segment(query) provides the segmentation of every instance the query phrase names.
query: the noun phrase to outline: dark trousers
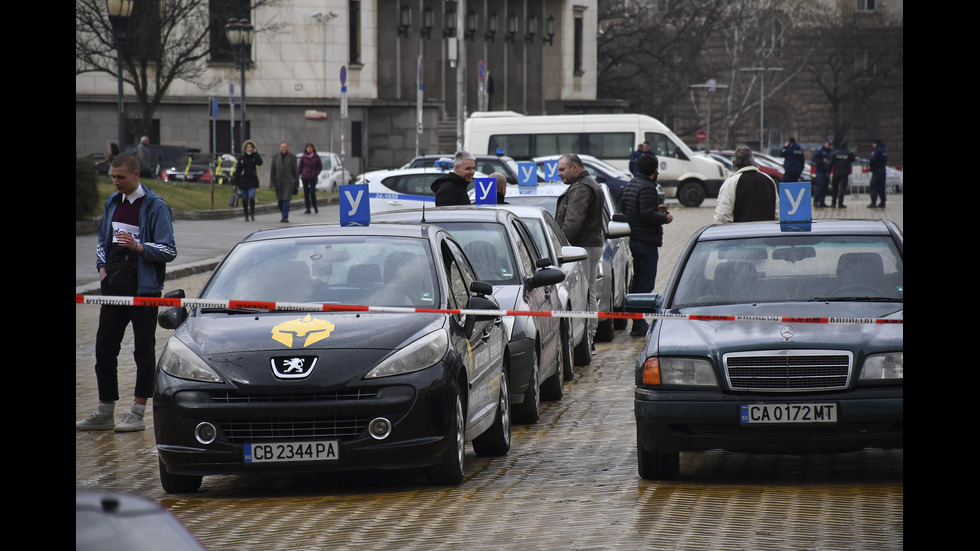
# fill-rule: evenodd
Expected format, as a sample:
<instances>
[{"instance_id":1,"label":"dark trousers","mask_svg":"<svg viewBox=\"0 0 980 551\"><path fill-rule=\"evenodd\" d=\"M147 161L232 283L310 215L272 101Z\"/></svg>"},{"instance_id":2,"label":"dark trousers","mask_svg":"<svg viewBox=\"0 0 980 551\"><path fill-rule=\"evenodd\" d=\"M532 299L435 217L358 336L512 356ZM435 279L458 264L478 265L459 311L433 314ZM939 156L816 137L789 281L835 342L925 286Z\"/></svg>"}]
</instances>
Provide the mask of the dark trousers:
<instances>
[{"instance_id":1,"label":"dark trousers","mask_svg":"<svg viewBox=\"0 0 980 551\"><path fill-rule=\"evenodd\" d=\"M305 206L306 213L310 211L311 207L318 212L318 209L316 195L316 180L302 180L303 186Z\"/></svg>"},{"instance_id":2,"label":"dark trousers","mask_svg":"<svg viewBox=\"0 0 980 551\"><path fill-rule=\"evenodd\" d=\"M834 173L831 182L831 189L832 205L843 205L847 189L849 174L840 174Z\"/></svg>"},{"instance_id":3,"label":"dark trousers","mask_svg":"<svg viewBox=\"0 0 980 551\"><path fill-rule=\"evenodd\" d=\"M813 200L814 205L824 206L829 184L829 177L825 174L817 175L815 181L815 186Z\"/></svg>"},{"instance_id":4,"label":"dark trousers","mask_svg":"<svg viewBox=\"0 0 980 551\"><path fill-rule=\"evenodd\" d=\"M138 398L151 398L153 393L155 363L155 336L158 307L102 305L100 312L99 325L96 338L96 363L95 368L99 392L99 401L107 403L118 401L118 357L125 332L128 325L132 324L134 336L134 350L133 355L136 365L136 382L134 396ZM160 293L139 296L161 296Z\"/></svg>"},{"instance_id":5,"label":"dark trousers","mask_svg":"<svg viewBox=\"0 0 980 551\"><path fill-rule=\"evenodd\" d=\"M884 206L886 198L886 176L883 171L880 173L873 173L871 179L869 186L869 192L871 204L875 204L880 197L880 204Z\"/></svg>"},{"instance_id":6,"label":"dark trousers","mask_svg":"<svg viewBox=\"0 0 980 551\"><path fill-rule=\"evenodd\" d=\"M282 218L284 220L288 220L291 202L289 199L285 201L278 201L281 212Z\"/></svg>"},{"instance_id":7,"label":"dark trousers","mask_svg":"<svg viewBox=\"0 0 980 551\"><path fill-rule=\"evenodd\" d=\"M630 288L630 293L649 293L654 290L657 273L657 269L659 258L659 247L655 244L634 240L630 240L630 248L633 258L633 267L634 271L633 278ZM648 324L645 320L633 320L633 330L645 330Z\"/></svg>"}]
</instances>

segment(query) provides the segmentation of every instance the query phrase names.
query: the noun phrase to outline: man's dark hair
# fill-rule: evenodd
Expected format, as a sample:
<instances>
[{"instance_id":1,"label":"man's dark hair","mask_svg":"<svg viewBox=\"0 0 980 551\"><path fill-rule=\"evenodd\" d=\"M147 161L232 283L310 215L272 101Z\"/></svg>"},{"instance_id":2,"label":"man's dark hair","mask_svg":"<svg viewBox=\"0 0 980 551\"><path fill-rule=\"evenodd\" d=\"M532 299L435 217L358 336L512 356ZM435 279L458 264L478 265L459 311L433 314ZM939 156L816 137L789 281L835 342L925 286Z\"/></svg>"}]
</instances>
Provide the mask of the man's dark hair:
<instances>
[{"instance_id":1,"label":"man's dark hair","mask_svg":"<svg viewBox=\"0 0 980 551\"><path fill-rule=\"evenodd\" d=\"M751 149L745 146L741 146L736 148L733 154L732 161L733 166L737 169L740 169L745 167L754 165L754 158Z\"/></svg>"}]
</instances>

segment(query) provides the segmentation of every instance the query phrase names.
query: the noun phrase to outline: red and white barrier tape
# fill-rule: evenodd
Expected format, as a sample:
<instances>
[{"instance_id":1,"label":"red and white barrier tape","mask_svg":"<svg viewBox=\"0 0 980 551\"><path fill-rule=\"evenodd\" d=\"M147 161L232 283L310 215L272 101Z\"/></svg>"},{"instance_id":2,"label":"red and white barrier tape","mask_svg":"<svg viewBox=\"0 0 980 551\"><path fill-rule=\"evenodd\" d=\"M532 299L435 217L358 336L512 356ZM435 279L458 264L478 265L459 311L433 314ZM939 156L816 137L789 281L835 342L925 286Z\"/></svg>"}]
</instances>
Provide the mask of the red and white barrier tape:
<instances>
[{"instance_id":1,"label":"red and white barrier tape","mask_svg":"<svg viewBox=\"0 0 980 551\"><path fill-rule=\"evenodd\" d=\"M470 315L551 317L560 318L635 319L682 319L704 321L758 321L830 324L903 324L903 319L883 318L870 318L763 316L661 314L615 312L533 311L462 309L439 309L400 307L325 304L228 300L214 300L179 298L84 295L76 295L76 304L91 304L123 306L172 307L192 307L222 309L252 309L276 311L322 311L345 312L408 313L432 313Z\"/></svg>"}]
</instances>

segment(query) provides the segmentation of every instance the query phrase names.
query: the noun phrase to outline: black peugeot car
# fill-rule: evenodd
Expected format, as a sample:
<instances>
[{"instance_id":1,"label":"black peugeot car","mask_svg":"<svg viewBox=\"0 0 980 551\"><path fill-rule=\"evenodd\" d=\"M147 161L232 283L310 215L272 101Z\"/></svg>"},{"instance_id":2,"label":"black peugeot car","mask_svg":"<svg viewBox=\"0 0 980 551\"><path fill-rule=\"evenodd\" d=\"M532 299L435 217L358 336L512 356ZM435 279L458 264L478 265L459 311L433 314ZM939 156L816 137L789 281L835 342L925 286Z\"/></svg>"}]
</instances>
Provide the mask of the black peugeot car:
<instances>
[{"instance_id":1,"label":"black peugeot car","mask_svg":"<svg viewBox=\"0 0 980 551\"><path fill-rule=\"evenodd\" d=\"M154 425L162 487L168 492L196 492L204 475L261 472L298 473L377 468L424 468L433 484L458 484L463 480L464 446L469 441L477 455L505 455L510 449L509 383L503 372L504 333L490 285L479 281L461 246L446 231L429 224L372 224L368 227L313 225L255 231L235 246L214 271L197 300L161 311L160 326L176 329L159 358L153 403Z\"/></svg>"}]
</instances>

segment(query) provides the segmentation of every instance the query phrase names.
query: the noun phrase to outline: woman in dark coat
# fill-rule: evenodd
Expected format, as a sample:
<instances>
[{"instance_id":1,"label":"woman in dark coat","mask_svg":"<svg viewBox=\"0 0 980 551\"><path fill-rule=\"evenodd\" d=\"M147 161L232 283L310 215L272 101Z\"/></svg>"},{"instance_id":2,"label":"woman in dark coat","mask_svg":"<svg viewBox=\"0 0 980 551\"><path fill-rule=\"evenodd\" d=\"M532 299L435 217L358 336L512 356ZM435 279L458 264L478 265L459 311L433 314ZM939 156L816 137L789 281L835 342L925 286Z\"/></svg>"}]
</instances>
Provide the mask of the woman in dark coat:
<instances>
[{"instance_id":1,"label":"woman in dark coat","mask_svg":"<svg viewBox=\"0 0 980 551\"><path fill-rule=\"evenodd\" d=\"M316 197L316 186L320 172L322 171L322 162L312 143L307 143L304 152L301 156L299 162L299 173L303 186L305 205L305 213L310 214L312 205L313 211L318 213L318 209Z\"/></svg>"},{"instance_id":2,"label":"woman in dark coat","mask_svg":"<svg viewBox=\"0 0 980 551\"><path fill-rule=\"evenodd\" d=\"M255 194L259 184L257 172L257 167L262 165L263 161L257 150L255 143L251 140L246 140L242 147L242 153L237 159L234 177L235 184L241 197L246 221L255 219Z\"/></svg>"}]
</instances>

